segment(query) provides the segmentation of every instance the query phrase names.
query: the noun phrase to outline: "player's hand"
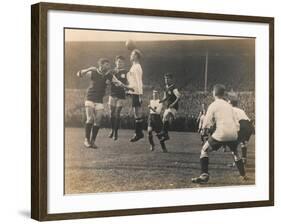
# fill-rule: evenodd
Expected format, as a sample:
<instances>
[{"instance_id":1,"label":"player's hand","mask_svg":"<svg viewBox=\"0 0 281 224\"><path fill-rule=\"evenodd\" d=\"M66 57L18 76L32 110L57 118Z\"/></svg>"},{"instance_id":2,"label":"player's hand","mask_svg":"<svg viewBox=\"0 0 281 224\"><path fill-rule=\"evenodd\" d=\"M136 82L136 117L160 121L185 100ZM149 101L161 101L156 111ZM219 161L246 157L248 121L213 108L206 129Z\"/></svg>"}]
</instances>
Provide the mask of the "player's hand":
<instances>
[{"instance_id":1,"label":"player's hand","mask_svg":"<svg viewBox=\"0 0 281 224\"><path fill-rule=\"evenodd\" d=\"M79 70L76 74L77 77L81 77L81 71Z\"/></svg>"}]
</instances>

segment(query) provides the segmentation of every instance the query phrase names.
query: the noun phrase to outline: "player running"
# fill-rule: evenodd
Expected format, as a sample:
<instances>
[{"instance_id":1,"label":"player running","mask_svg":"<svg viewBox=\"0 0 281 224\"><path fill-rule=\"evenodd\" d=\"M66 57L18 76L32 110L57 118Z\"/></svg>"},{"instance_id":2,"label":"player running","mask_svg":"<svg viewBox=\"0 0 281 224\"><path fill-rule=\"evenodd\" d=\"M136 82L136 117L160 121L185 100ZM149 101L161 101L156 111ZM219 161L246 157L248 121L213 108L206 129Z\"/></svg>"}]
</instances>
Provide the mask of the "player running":
<instances>
[{"instance_id":1,"label":"player running","mask_svg":"<svg viewBox=\"0 0 281 224\"><path fill-rule=\"evenodd\" d=\"M110 115L111 127L112 129L109 135L109 138L113 138L115 140L119 139L118 138L118 131L120 123L120 115L122 108L123 107L125 103L126 93L124 88L120 86L118 86L114 83L112 82L110 87L110 94L108 102L108 104L110 108ZM121 82L125 85L129 84L126 77L128 72L125 68L125 58L122 56L116 56L115 60L115 64L116 66L114 70L113 68L112 74Z\"/></svg>"},{"instance_id":2,"label":"player running","mask_svg":"<svg viewBox=\"0 0 281 224\"><path fill-rule=\"evenodd\" d=\"M232 99L231 98L230 103L233 107L233 110L237 120L238 120L239 124L238 139L238 141L241 147L242 159L243 163L246 164L247 158L247 144L253 132L254 128L249 118L246 114L242 109L238 108L238 99Z\"/></svg>"},{"instance_id":3,"label":"player running","mask_svg":"<svg viewBox=\"0 0 281 224\"><path fill-rule=\"evenodd\" d=\"M148 123L148 127L147 129L148 133L148 137L150 145L150 150L153 151L155 150L155 145L153 139L153 131L154 131L159 139L160 140L159 134L162 128L162 122L160 114L162 110L163 105L164 104L160 103L160 100L158 96L158 92L155 90L153 90L153 97L151 101L150 99L150 104L148 105L150 113L149 112ZM163 141L160 141L160 146L161 144L162 151L166 153L167 151L165 144Z\"/></svg>"},{"instance_id":4,"label":"player running","mask_svg":"<svg viewBox=\"0 0 281 224\"><path fill-rule=\"evenodd\" d=\"M88 88L86 93L85 106L87 120L85 126L85 138L84 143L85 147L90 148L98 148L95 143L96 138L99 130L104 112L103 98L105 94L106 88L107 83L105 82L108 80L124 88L128 88L114 76L110 70L111 66L109 60L105 58L101 58L98 62L98 68L92 67L78 71L77 76L80 77L86 77L90 79L90 84Z\"/></svg>"},{"instance_id":5,"label":"player running","mask_svg":"<svg viewBox=\"0 0 281 224\"><path fill-rule=\"evenodd\" d=\"M200 161L201 171L201 175L198 177L192 178L192 183L207 183L209 180L209 172L208 168L209 164L209 152L218 150L221 146L225 145L229 147L232 152L234 159L235 163L237 167L241 177L245 180L246 176L243 162L238 153L237 147L238 145L237 135L238 125L231 105L223 99L225 91L225 86L218 84L214 86L213 93L214 101L209 107L206 114L206 117L203 124L203 129L206 134L210 128L215 125L216 129L203 146L201 150Z\"/></svg>"},{"instance_id":6,"label":"player running","mask_svg":"<svg viewBox=\"0 0 281 224\"><path fill-rule=\"evenodd\" d=\"M181 95L179 91L176 87L174 83L173 76L171 73L166 73L164 76L165 83L165 87L164 96L160 103L167 102L167 107L164 112L163 117L163 125L161 133L158 135L161 137L160 141L165 142L163 141L169 140L168 129L169 131L169 126L173 121L175 119L177 111L179 107L179 102Z\"/></svg>"},{"instance_id":7,"label":"player running","mask_svg":"<svg viewBox=\"0 0 281 224\"><path fill-rule=\"evenodd\" d=\"M134 136L130 139L131 142L135 142L143 138L144 136L143 132L143 128L142 105L142 98L141 98L143 94L143 79L142 81L143 71L141 65L140 66L141 53L138 49L134 49L131 53L130 58L132 65L127 75L128 85L132 90L129 90L128 93L131 97L132 101L132 107L134 112L135 122L135 132Z\"/></svg>"}]
</instances>

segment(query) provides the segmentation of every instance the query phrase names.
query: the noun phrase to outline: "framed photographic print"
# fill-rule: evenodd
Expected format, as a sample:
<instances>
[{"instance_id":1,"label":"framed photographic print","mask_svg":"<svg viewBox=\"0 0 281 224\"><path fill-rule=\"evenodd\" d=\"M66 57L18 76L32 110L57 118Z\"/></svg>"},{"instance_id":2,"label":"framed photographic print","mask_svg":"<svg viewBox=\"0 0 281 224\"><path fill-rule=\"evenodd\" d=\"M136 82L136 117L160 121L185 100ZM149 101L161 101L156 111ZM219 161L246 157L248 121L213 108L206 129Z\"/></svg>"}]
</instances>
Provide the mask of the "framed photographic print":
<instances>
[{"instance_id":1,"label":"framed photographic print","mask_svg":"<svg viewBox=\"0 0 281 224\"><path fill-rule=\"evenodd\" d=\"M193 211L264 206L272 206L274 202L274 18L187 12L48 3L32 4L32 67L32 208L31 217L39 221L52 220Z\"/></svg>"}]
</instances>

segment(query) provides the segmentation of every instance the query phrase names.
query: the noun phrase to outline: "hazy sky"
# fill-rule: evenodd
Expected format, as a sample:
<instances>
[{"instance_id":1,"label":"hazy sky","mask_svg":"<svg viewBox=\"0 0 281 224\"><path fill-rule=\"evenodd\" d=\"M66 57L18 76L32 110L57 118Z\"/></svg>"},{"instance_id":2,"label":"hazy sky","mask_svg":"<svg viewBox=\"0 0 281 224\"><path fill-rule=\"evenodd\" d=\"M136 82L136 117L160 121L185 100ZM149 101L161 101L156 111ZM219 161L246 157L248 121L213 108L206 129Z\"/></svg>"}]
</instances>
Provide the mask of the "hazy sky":
<instances>
[{"instance_id":1,"label":"hazy sky","mask_svg":"<svg viewBox=\"0 0 281 224\"><path fill-rule=\"evenodd\" d=\"M228 39L230 38L224 37L208 36L186 35L164 34L147 33L129 32L104 31L91 30L73 29L65 29L65 40L68 41L125 41L129 39L137 41L148 41L171 40L194 40L221 39Z\"/></svg>"}]
</instances>

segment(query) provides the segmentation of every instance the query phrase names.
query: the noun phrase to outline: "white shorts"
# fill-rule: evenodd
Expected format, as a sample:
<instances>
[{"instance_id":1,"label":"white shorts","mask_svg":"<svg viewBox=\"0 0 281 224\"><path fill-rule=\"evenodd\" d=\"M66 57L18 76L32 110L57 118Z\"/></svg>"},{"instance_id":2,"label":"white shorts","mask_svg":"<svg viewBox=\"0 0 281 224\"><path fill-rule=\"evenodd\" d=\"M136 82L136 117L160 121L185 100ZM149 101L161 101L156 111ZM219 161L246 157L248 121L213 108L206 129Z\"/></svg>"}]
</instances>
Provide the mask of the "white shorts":
<instances>
[{"instance_id":1,"label":"white shorts","mask_svg":"<svg viewBox=\"0 0 281 224\"><path fill-rule=\"evenodd\" d=\"M96 103L92 101L86 100L85 103L85 107L89 107L94 109L95 110L103 110L104 108L104 107L103 103Z\"/></svg>"},{"instance_id":2,"label":"white shorts","mask_svg":"<svg viewBox=\"0 0 281 224\"><path fill-rule=\"evenodd\" d=\"M176 118L177 110L174 108L167 108L169 109L165 109L163 116L164 119L168 114L172 114L174 118Z\"/></svg>"},{"instance_id":3,"label":"white shorts","mask_svg":"<svg viewBox=\"0 0 281 224\"><path fill-rule=\"evenodd\" d=\"M123 107L125 104L125 99L121 99L117 97L115 97L109 96L108 105L116 107Z\"/></svg>"}]
</instances>

